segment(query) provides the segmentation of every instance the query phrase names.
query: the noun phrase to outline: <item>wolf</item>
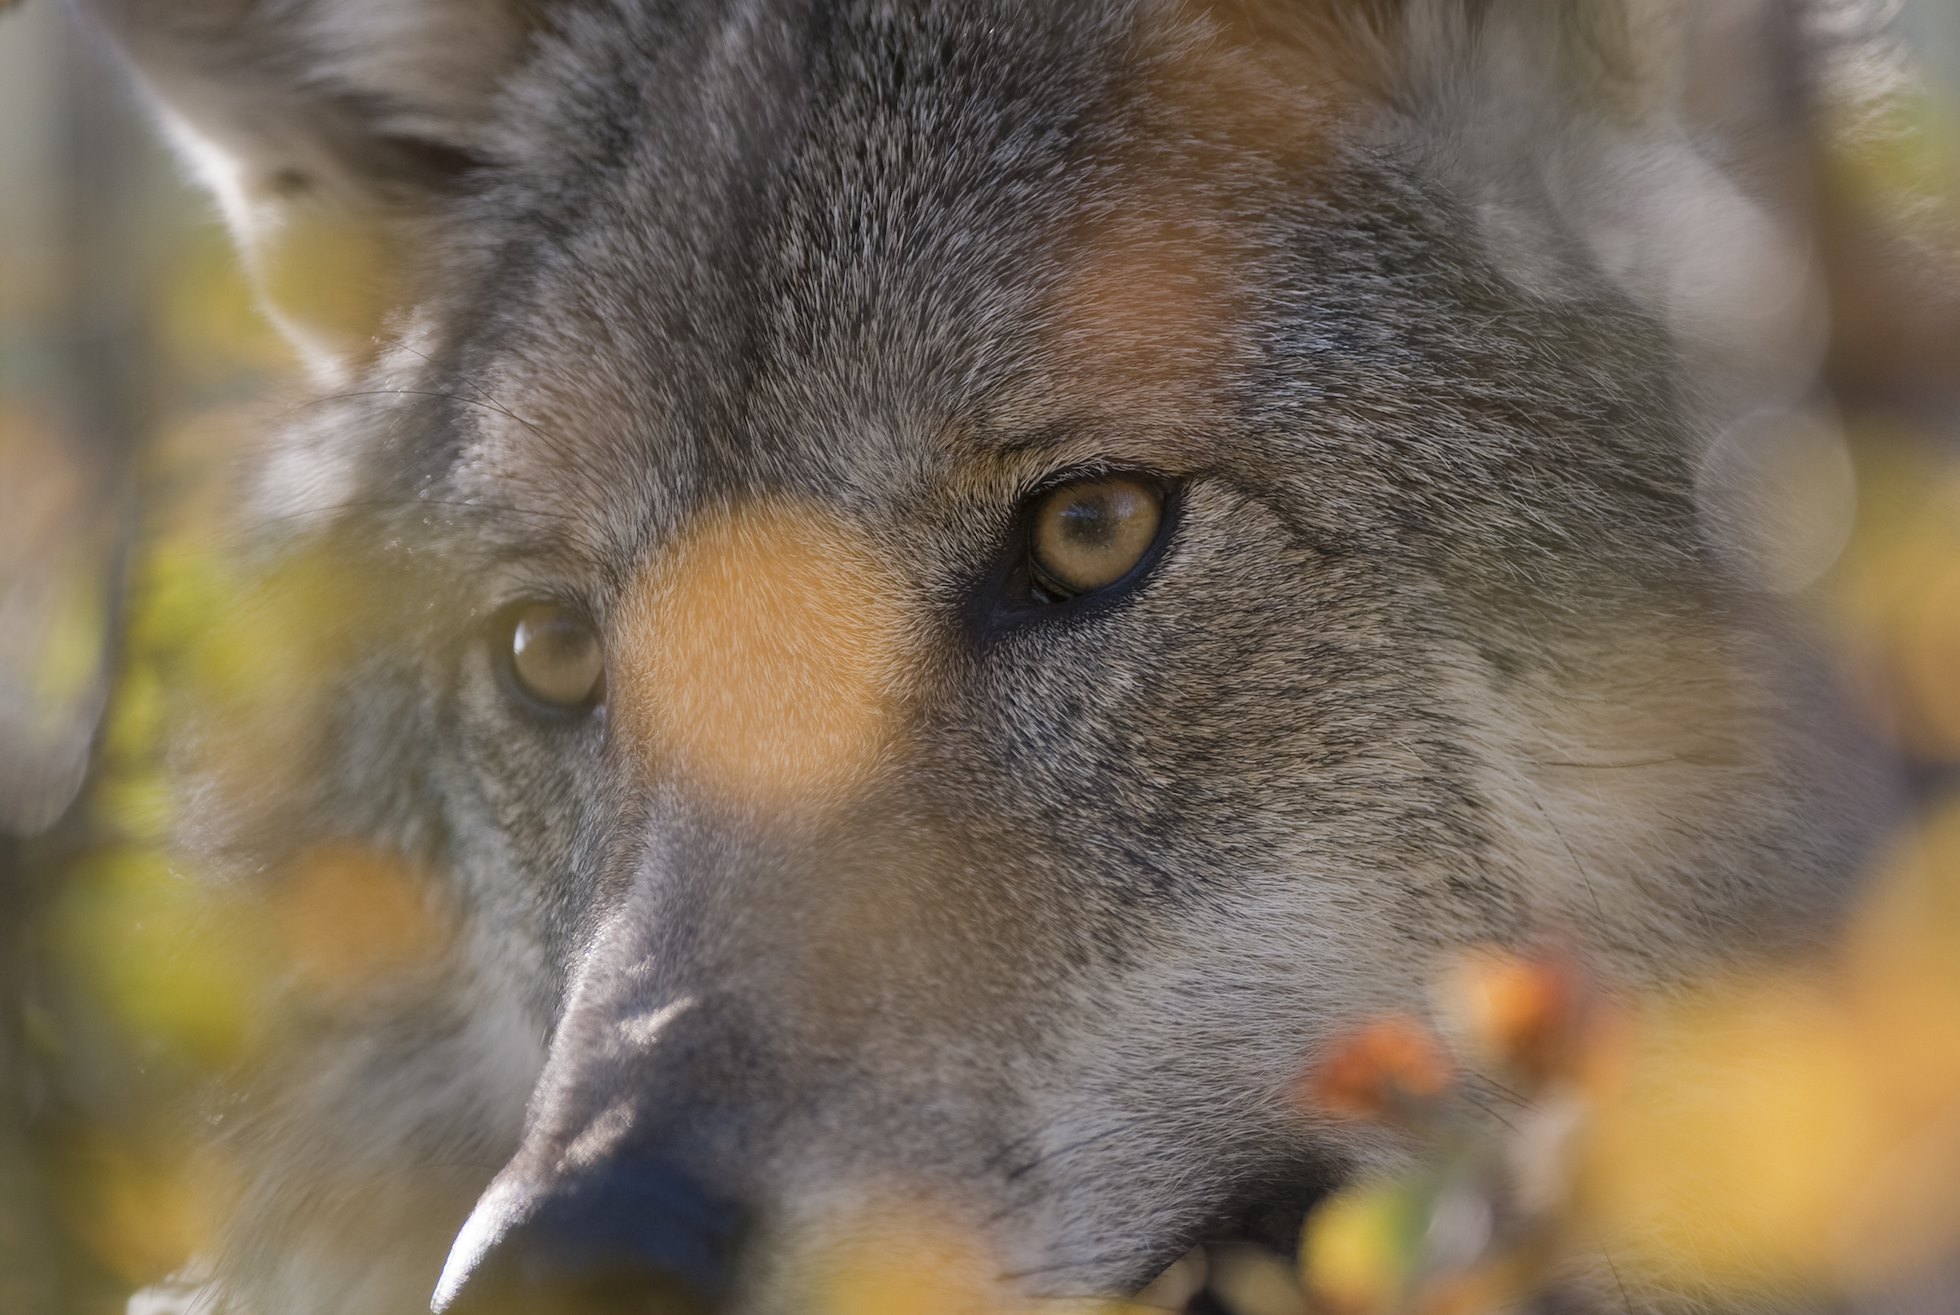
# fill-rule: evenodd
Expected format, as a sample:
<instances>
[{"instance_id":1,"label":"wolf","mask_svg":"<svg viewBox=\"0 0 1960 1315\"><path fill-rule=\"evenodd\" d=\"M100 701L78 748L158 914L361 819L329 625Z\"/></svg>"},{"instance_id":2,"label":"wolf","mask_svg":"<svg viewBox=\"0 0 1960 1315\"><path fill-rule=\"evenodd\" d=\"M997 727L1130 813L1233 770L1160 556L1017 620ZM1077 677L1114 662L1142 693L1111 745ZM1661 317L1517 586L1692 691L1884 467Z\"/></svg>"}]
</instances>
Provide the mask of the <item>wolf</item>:
<instances>
[{"instance_id":1,"label":"wolf","mask_svg":"<svg viewBox=\"0 0 1960 1315\"><path fill-rule=\"evenodd\" d=\"M1821 944L1852 893L1880 791L1719 482L1725 435L1811 387L1819 331L1783 73L1852 43L1842 7L1528 0L81 0L218 200L266 304L318 384L252 466L249 566L267 584L214 620L275 673L268 698L221 690L182 719L186 852L227 890L406 888L372 935L434 926L387 970L283 1006L218 1122L241 1185L216 1263L219 1309L263 1315L674 1308L780 1315L820 1310L843 1257L926 1231L1028 1301L1128 1299L1200 1242L1287 1242L1317 1195L1418 1153L1404 1132L1335 1119L1299 1099L1300 1077L1347 1027L1425 1003L1431 978L1467 947L1559 941L1617 991L1651 990ZM1608 1307L1667 1309L1668 1295L1618 1290Z\"/></svg>"}]
</instances>

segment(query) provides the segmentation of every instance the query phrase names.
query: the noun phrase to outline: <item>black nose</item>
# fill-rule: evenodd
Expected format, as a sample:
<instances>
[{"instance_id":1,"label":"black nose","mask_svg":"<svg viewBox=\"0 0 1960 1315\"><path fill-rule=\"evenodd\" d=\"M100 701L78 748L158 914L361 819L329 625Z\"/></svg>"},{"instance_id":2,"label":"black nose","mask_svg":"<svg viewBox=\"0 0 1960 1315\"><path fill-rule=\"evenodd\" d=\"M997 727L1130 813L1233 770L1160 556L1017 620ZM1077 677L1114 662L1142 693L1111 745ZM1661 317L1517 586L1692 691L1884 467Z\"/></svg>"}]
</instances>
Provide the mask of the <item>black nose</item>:
<instances>
[{"instance_id":1,"label":"black nose","mask_svg":"<svg viewBox=\"0 0 1960 1315\"><path fill-rule=\"evenodd\" d=\"M718 1309L729 1287L740 1229L737 1211L673 1168L627 1161L601 1165L584 1175L534 1195L521 1184L498 1184L487 1193L459 1236L431 1307L442 1315L706 1315Z\"/></svg>"}]
</instances>

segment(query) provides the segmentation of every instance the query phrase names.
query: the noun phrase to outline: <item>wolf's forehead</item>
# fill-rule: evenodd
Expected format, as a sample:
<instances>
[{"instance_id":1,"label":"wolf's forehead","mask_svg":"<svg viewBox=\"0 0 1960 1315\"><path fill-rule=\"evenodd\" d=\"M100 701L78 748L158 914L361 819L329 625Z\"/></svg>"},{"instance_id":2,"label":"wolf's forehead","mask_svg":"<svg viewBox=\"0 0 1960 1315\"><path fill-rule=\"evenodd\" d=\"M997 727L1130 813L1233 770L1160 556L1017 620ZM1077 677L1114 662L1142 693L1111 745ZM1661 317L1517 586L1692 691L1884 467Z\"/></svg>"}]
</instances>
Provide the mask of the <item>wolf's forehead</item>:
<instances>
[{"instance_id":1,"label":"wolf's forehead","mask_svg":"<svg viewBox=\"0 0 1960 1315\"><path fill-rule=\"evenodd\" d=\"M1054 5L1003 24L994 5L922 6L839 17L793 40L741 25L636 75L662 85L607 99L631 148L608 168L564 186L534 256L501 372L534 427L503 427L487 466L563 496L702 498L723 484L889 486L984 447L1083 422L1119 424L1124 406L1165 421L1222 393L1243 347L1246 232L1237 230L1231 189L1245 184L1194 158L1207 144L1167 141L1164 50L1173 5ZM536 428L564 440L540 445Z\"/></svg>"}]
</instances>

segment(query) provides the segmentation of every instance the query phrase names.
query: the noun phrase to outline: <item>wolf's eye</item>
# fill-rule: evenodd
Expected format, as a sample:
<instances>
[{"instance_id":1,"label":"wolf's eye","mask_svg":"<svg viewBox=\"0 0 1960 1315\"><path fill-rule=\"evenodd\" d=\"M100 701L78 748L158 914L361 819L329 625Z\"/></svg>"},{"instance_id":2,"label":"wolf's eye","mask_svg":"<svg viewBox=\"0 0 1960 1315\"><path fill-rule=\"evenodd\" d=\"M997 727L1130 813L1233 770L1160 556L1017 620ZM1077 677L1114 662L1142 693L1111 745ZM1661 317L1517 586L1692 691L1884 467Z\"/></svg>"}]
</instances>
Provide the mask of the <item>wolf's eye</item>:
<instances>
[{"instance_id":1,"label":"wolf's eye","mask_svg":"<svg viewBox=\"0 0 1960 1315\"><path fill-rule=\"evenodd\" d=\"M584 710L596 705L603 695L604 661L598 635L588 621L574 611L556 603L539 601L522 604L509 612L505 624L508 648L505 660L510 678L525 695L551 708L566 711Z\"/></svg>"},{"instance_id":2,"label":"wolf's eye","mask_svg":"<svg viewBox=\"0 0 1960 1315\"><path fill-rule=\"evenodd\" d=\"M1164 490L1140 478L1124 475L1108 475L1077 480L1053 489L1035 505L1030 534L1030 568L1035 584L1054 599L1067 599L1118 583L1133 571L1156 542L1164 515Z\"/></svg>"}]
</instances>

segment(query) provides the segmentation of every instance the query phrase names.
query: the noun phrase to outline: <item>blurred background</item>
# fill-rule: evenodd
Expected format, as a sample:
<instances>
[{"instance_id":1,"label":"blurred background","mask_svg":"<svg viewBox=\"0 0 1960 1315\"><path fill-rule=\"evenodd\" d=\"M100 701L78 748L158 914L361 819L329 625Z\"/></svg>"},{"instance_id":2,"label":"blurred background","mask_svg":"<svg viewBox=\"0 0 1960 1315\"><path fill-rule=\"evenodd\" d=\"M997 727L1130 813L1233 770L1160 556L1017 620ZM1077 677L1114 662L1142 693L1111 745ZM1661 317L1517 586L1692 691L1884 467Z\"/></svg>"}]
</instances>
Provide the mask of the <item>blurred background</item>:
<instances>
[{"instance_id":1,"label":"blurred background","mask_svg":"<svg viewBox=\"0 0 1960 1315\"><path fill-rule=\"evenodd\" d=\"M132 1291L168 1281L210 1236L209 1199L194 1152L199 1081L234 1057L246 968L209 949L161 851L166 816L155 703L171 643L213 598L196 574L227 491L231 460L257 427L276 419L293 376L289 355L253 309L215 212L169 157L125 82L51 0L0 3L0 1315L86 1315L123 1310ZM1844 1064L1907 1064L1897 1080L1919 1094L1901 1144L1938 1181L1906 1202L1929 1238L1912 1262L1953 1253L1960 1229L1960 971L1960 816L1954 793L1960 741L1960 304L1890 261L1870 219L1904 194L1922 197L1935 245L1954 235L1960 5L1934 0L1914 13L1913 41L1935 75L1932 92L1896 109L1910 131L1872 135L1865 151L1816 155L1815 251L1835 316L1803 414L1772 419L1766 440L1709 468L1711 497L1749 490L1738 548L1774 591L1805 612L1912 783L1915 813L1892 902L1869 922L1856 964L1906 966L1863 995L1850 1031L1877 1051L1804 1050L1779 1091L1795 1100L1768 1155L1801 1165L1812 1134L1805 1082ZM1330 1274L1419 1262L1375 1237L1363 1210L1330 1236ZM1828 1200L1869 1183L1834 1164L1774 1181L1779 1200ZM1815 1227L1737 1191L1727 1203L1789 1245ZM1708 1136L1724 1143L1737 1115L1761 1124L1762 1104L1717 1105ZM1650 1156L1705 1157L1708 1145L1633 1141ZM1765 1032L1817 1033L1771 1007L1753 1016ZM1348 1294L1361 1303L1398 1288L1361 1277ZM1934 264L1960 269L1960 245Z\"/></svg>"},{"instance_id":2,"label":"blurred background","mask_svg":"<svg viewBox=\"0 0 1960 1315\"><path fill-rule=\"evenodd\" d=\"M141 674L126 661L132 592L165 507L189 508L188 490L215 497L248 402L258 406L287 370L287 355L253 310L217 216L165 150L129 87L58 4L0 5L0 1003L0 1313L120 1311L129 1291L182 1261L140 1239L180 1230L166 1200L170 1182L132 1159L135 1134L184 1070L154 1038L110 1024L97 1001L68 992L50 931L79 885L127 878L161 823ZM119 714L128 730L112 747L104 731Z\"/></svg>"}]
</instances>

